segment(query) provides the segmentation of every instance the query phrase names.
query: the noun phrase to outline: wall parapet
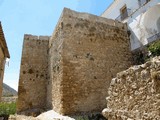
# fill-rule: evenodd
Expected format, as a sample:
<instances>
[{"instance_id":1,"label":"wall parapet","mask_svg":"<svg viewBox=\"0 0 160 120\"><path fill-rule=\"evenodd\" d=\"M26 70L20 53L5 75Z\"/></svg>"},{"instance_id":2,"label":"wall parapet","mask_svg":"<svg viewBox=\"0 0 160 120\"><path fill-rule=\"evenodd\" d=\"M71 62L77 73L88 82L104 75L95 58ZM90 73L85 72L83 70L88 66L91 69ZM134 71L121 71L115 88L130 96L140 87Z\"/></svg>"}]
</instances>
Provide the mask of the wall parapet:
<instances>
[{"instance_id":1,"label":"wall parapet","mask_svg":"<svg viewBox=\"0 0 160 120\"><path fill-rule=\"evenodd\" d=\"M25 34L24 37L25 40L50 40L51 36L40 36L28 34Z\"/></svg>"},{"instance_id":2,"label":"wall parapet","mask_svg":"<svg viewBox=\"0 0 160 120\"><path fill-rule=\"evenodd\" d=\"M124 30L127 30L127 24L125 24L116 20L106 18L97 16L96 15L92 15L87 13L76 12L67 8L64 8L63 12L62 16L63 14L63 18L65 14L65 18L67 16L71 17L70 16L81 19L82 20L89 20L91 22L97 22L104 23L104 24L112 26L117 27L120 29L120 28Z\"/></svg>"}]
</instances>

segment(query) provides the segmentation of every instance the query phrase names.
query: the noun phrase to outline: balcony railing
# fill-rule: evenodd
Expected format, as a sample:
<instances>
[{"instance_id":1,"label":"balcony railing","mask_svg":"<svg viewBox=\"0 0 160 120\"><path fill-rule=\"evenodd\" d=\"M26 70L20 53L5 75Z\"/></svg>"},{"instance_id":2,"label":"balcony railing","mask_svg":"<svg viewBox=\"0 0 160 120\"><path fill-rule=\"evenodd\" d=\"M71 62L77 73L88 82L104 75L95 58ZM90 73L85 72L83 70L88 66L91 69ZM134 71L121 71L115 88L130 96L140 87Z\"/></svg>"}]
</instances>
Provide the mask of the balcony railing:
<instances>
[{"instance_id":1,"label":"balcony railing","mask_svg":"<svg viewBox=\"0 0 160 120\"><path fill-rule=\"evenodd\" d=\"M142 7L146 5L147 3L151 1L152 0L139 0L139 8L132 13L131 9L128 8L125 12L119 15L116 19L116 20L121 21L125 20L127 18L132 15Z\"/></svg>"},{"instance_id":2,"label":"balcony railing","mask_svg":"<svg viewBox=\"0 0 160 120\"><path fill-rule=\"evenodd\" d=\"M116 20L121 21L125 20L126 18L130 16L131 12L131 9L127 9L124 13L120 14L116 19Z\"/></svg>"},{"instance_id":3,"label":"balcony railing","mask_svg":"<svg viewBox=\"0 0 160 120\"><path fill-rule=\"evenodd\" d=\"M160 32L156 34L146 39L150 42L160 39Z\"/></svg>"}]
</instances>

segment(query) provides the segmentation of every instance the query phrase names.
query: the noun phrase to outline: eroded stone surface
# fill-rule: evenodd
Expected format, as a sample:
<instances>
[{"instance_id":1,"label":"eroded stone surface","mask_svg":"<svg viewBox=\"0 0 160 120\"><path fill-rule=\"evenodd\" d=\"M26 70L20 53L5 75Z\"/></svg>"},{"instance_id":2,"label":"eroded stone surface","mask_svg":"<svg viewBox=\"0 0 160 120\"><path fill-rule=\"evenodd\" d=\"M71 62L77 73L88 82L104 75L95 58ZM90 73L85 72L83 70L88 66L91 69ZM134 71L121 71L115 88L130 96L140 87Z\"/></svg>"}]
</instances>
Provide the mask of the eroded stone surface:
<instances>
[{"instance_id":1,"label":"eroded stone surface","mask_svg":"<svg viewBox=\"0 0 160 120\"><path fill-rule=\"evenodd\" d=\"M78 113L91 112L100 112L105 106L105 98L108 94L104 91L107 91L111 80L117 73L123 70L128 68L131 64L131 54L129 48L129 39L127 33L127 28L126 24L123 24L113 20L108 19L85 13L79 13L68 9L64 9L62 15L50 40L49 41L49 46L47 40L37 40L37 36L25 36L21 67L20 82L19 87L18 110L21 111L30 109L41 108L47 107L48 109L52 109L59 113L69 115Z\"/></svg>"},{"instance_id":2,"label":"eroded stone surface","mask_svg":"<svg viewBox=\"0 0 160 120\"><path fill-rule=\"evenodd\" d=\"M155 57L155 58L148 62L142 65L136 66L134 66L125 71L121 72L117 74L116 78L112 79L110 86L108 91L109 97L107 97L107 108L103 110L103 115L109 119L110 120L139 120L159 120L160 118L160 57Z\"/></svg>"},{"instance_id":3,"label":"eroded stone surface","mask_svg":"<svg viewBox=\"0 0 160 120\"><path fill-rule=\"evenodd\" d=\"M60 20L58 25L50 41L50 49L49 53L50 67L50 78L48 86L48 96L47 102L49 102L49 106L53 106L52 108L57 112L64 114L71 114L87 112L100 111L105 107L105 98L108 94L106 92L109 86L111 79L119 72L123 70L128 68L131 64L131 55L129 49L129 39L127 35L127 29L125 24L119 23L115 21L88 14L80 13L65 9Z\"/></svg>"},{"instance_id":4,"label":"eroded stone surface","mask_svg":"<svg viewBox=\"0 0 160 120\"><path fill-rule=\"evenodd\" d=\"M28 110L33 111L42 111L42 109L44 109L46 105L46 96L47 90L46 86L48 78L48 50L49 36L47 40L45 35L43 38L42 36L38 37L39 36L25 35L24 38L23 48L21 64L20 76L18 92L18 97L17 112L19 113L23 111L26 111L27 114Z\"/></svg>"}]
</instances>

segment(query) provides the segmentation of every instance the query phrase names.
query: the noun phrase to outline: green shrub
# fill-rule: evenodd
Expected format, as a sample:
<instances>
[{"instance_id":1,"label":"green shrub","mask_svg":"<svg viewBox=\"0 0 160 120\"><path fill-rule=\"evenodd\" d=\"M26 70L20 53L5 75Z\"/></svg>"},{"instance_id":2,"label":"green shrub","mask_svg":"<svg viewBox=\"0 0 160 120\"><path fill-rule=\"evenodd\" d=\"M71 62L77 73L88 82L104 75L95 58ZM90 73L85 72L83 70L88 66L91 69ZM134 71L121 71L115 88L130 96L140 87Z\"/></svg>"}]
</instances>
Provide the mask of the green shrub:
<instances>
[{"instance_id":1,"label":"green shrub","mask_svg":"<svg viewBox=\"0 0 160 120\"><path fill-rule=\"evenodd\" d=\"M160 56L160 40L157 41L152 43L147 46L145 46L142 48L140 49L142 50L137 51L134 53L133 54L134 63L137 64L142 64L149 60L151 58L152 58L156 56Z\"/></svg>"},{"instance_id":2,"label":"green shrub","mask_svg":"<svg viewBox=\"0 0 160 120\"><path fill-rule=\"evenodd\" d=\"M151 52L151 56L155 57L153 56L159 56L160 54L160 40L157 41L153 43L148 46L148 51L150 51Z\"/></svg>"},{"instance_id":3,"label":"green shrub","mask_svg":"<svg viewBox=\"0 0 160 120\"><path fill-rule=\"evenodd\" d=\"M16 112L16 103L0 103L0 116L5 115L9 115L17 113Z\"/></svg>"}]
</instances>

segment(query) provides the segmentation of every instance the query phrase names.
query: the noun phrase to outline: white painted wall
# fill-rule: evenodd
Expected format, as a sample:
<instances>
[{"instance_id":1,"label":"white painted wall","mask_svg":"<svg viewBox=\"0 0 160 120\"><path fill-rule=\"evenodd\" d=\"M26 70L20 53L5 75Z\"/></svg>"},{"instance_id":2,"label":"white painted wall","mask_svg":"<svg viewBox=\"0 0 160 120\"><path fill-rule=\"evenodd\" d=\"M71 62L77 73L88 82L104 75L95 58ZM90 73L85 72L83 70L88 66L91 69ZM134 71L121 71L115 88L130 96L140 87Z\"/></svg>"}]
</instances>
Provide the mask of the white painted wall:
<instances>
[{"instance_id":1,"label":"white painted wall","mask_svg":"<svg viewBox=\"0 0 160 120\"><path fill-rule=\"evenodd\" d=\"M127 22L128 24L129 29L131 32L130 40L131 44L131 50L134 50L142 46L147 44L153 41L148 41L147 38L152 36L159 32L160 32L160 0L152 0L148 3L142 6L140 6L138 0L115 0L110 6L101 16L104 17L112 19L116 19L120 14L120 10L126 3L127 8L130 9L129 12L129 17L123 21L121 22Z\"/></svg>"},{"instance_id":2,"label":"white painted wall","mask_svg":"<svg viewBox=\"0 0 160 120\"><path fill-rule=\"evenodd\" d=\"M112 3L114 4L111 4L107 10L100 16L109 18L113 19L116 19L120 14L120 10L126 3L127 7L127 8L131 9L131 11L135 10L135 9L139 8L138 1L139 0L116 0Z\"/></svg>"}]
</instances>

